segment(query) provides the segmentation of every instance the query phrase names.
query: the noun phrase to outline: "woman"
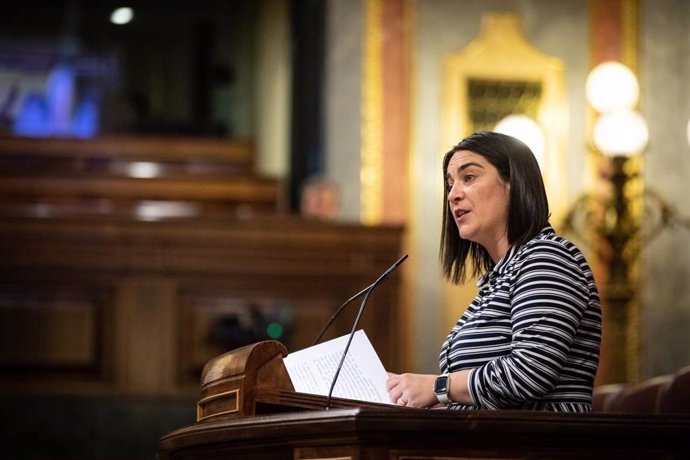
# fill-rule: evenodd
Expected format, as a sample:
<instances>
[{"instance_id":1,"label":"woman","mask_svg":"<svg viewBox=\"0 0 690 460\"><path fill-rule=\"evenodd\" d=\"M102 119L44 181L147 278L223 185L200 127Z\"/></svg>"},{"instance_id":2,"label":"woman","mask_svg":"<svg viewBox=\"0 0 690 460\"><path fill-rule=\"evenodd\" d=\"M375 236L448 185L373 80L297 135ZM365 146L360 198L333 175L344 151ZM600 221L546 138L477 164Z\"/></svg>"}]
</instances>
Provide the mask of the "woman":
<instances>
[{"instance_id":1,"label":"woman","mask_svg":"<svg viewBox=\"0 0 690 460\"><path fill-rule=\"evenodd\" d=\"M514 137L492 132L478 132L462 141L446 154L443 163L446 185L440 256L444 275L454 284L463 283L468 275L480 276L477 295L445 340L440 353L440 375L390 374L387 384L391 400L400 405L422 408L444 403L450 409L512 409L566 412L590 412L594 379L598 365L601 333L600 301L591 271L582 253L570 242L556 235L549 223L549 211L545 189L537 161L529 148Z\"/></svg>"}]
</instances>

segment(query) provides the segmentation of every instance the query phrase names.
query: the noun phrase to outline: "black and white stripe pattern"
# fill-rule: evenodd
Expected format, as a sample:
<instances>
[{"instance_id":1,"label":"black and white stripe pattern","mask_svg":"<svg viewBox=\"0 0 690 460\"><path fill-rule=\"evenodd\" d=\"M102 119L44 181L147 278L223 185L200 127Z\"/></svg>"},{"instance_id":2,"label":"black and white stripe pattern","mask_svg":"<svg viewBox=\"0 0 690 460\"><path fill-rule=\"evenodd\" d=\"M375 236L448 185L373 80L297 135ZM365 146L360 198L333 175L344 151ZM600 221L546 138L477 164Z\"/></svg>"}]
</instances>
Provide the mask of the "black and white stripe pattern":
<instances>
[{"instance_id":1,"label":"black and white stripe pattern","mask_svg":"<svg viewBox=\"0 0 690 460\"><path fill-rule=\"evenodd\" d=\"M523 246L512 248L478 283L478 294L451 331L443 345L440 356L441 372L453 372L472 368L468 381L474 405L450 404L449 409L522 409L567 412L590 412L594 379L598 367L602 322L600 301L591 270L579 249L569 241L556 235L552 227L546 227L539 235Z\"/></svg>"}]
</instances>

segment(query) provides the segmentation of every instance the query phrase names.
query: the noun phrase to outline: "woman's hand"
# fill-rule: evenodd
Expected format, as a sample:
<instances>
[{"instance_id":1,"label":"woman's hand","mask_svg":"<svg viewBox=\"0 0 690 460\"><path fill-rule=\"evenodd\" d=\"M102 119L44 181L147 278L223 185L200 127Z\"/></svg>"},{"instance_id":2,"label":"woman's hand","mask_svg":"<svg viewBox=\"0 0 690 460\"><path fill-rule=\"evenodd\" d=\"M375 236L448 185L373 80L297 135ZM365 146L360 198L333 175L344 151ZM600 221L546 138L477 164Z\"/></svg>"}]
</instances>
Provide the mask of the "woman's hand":
<instances>
[{"instance_id":1,"label":"woman's hand","mask_svg":"<svg viewBox=\"0 0 690 460\"><path fill-rule=\"evenodd\" d=\"M436 375L410 374L412 373L398 374L388 373L387 389L391 398L391 402L402 406L420 408L426 408L436 405L438 401L433 391Z\"/></svg>"}]
</instances>

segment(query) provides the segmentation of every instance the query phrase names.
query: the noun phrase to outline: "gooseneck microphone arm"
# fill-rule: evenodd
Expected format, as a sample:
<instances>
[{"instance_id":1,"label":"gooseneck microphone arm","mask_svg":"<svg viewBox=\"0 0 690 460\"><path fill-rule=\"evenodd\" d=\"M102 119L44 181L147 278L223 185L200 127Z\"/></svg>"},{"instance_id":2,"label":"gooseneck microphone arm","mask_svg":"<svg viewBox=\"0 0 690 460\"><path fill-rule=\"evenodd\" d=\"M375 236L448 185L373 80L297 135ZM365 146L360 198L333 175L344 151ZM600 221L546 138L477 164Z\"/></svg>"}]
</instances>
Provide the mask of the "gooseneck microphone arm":
<instances>
[{"instance_id":1,"label":"gooseneck microphone arm","mask_svg":"<svg viewBox=\"0 0 690 460\"><path fill-rule=\"evenodd\" d=\"M348 305L362 295L373 289L378 284L385 280L409 255L405 254L392 265L373 283L369 285L351 297L342 304L330 318L324 326L312 344L312 346L319 342L319 341L327 330L344 309Z\"/></svg>"},{"instance_id":2,"label":"gooseneck microphone arm","mask_svg":"<svg viewBox=\"0 0 690 460\"><path fill-rule=\"evenodd\" d=\"M365 293L371 289L372 285L369 285L351 297L342 304L330 318L319 333L314 341L311 346L316 345L333 322L341 313L345 307Z\"/></svg>"},{"instance_id":3,"label":"gooseneck microphone arm","mask_svg":"<svg viewBox=\"0 0 690 460\"><path fill-rule=\"evenodd\" d=\"M373 283L362 291L351 298L335 313L337 314L348 303L358 297L363 293L365 294L352 327L348 340L343 352L332 381L327 398L326 405L326 410L329 410L333 391L339 375L342 368L355 333L367 303L369 297L375 288L385 280L409 255L405 254L399 259Z\"/></svg>"}]
</instances>

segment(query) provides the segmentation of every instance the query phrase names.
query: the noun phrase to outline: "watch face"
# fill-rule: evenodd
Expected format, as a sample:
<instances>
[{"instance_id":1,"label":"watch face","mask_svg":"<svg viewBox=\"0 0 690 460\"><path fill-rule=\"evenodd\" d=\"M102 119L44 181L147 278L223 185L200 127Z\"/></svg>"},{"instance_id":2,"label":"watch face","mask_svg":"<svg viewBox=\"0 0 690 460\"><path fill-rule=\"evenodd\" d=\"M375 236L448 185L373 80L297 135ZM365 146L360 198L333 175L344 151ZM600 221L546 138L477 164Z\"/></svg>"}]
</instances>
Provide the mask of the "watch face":
<instances>
[{"instance_id":1,"label":"watch face","mask_svg":"<svg viewBox=\"0 0 690 460\"><path fill-rule=\"evenodd\" d=\"M447 375L443 375L438 377L437 377L435 381L434 392L437 394L446 394L448 391L447 384L448 380L448 376Z\"/></svg>"}]
</instances>

